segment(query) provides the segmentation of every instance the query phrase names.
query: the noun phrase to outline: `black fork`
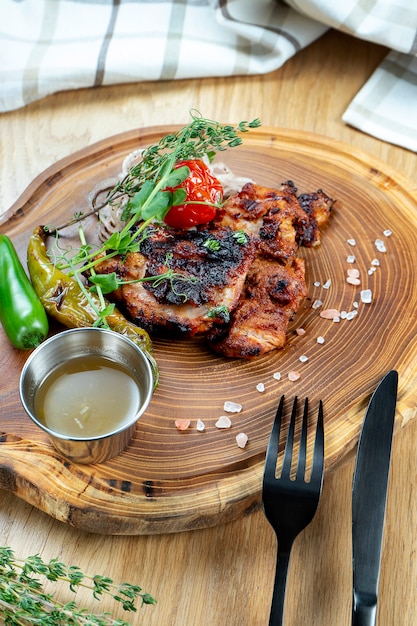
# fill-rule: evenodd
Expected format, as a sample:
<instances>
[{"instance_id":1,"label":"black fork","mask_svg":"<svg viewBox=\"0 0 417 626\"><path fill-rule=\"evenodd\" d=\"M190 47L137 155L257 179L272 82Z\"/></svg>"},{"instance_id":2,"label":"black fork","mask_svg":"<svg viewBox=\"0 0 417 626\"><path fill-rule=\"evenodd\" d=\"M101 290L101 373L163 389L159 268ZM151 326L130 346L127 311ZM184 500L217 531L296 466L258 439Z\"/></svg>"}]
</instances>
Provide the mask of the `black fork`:
<instances>
[{"instance_id":1,"label":"black fork","mask_svg":"<svg viewBox=\"0 0 417 626\"><path fill-rule=\"evenodd\" d=\"M276 571L269 626L278 626L283 624L285 593L290 554L295 538L312 520L317 509L322 488L324 464L324 442L323 409L321 399L319 404L312 464L310 476L306 478L308 415L308 399L305 398L299 447L298 461L294 478L292 474L294 438L297 409L297 398L294 399L280 477L276 476L281 426L284 409L284 397L282 395L277 411L268 446L264 471L262 500L265 515L276 534L278 543Z\"/></svg>"}]
</instances>

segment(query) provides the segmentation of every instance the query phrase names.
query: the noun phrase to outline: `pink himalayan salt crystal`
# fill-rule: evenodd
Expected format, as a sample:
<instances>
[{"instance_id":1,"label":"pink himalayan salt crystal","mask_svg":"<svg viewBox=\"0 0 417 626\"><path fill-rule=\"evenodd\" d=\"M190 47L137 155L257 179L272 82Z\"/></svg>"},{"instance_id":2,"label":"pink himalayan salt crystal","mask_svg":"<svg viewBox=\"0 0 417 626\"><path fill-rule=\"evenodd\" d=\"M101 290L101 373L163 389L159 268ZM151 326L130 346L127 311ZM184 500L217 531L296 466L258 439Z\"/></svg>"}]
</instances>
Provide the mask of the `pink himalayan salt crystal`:
<instances>
[{"instance_id":1,"label":"pink himalayan salt crystal","mask_svg":"<svg viewBox=\"0 0 417 626\"><path fill-rule=\"evenodd\" d=\"M178 419L176 420L175 421L175 425L178 430L183 431L188 429L190 425L191 422L190 419Z\"/></svg>"},{"instance_id":2,"label":"pink himalayan salt crystal","mask_svg":"<svg viewBox=\"0 0 417 626\"><path fill-rule=\"evenodd\" d=\"M288 379L292 382L294 382L300 379L301 376L299 372L294 370L291 370L288 374Z\"/></svg>"},{"instance_id":3,"label":"pink himalayan salt crystal","mask_svg":"<svg viewBox=\"0 0 417 626\"><path fill-rule=\"evenodd\" d=\"M347 275L351 277L358 278L359 278L360 274L359 270L357 268L347 269Z\"/></svg>"},{"instance_id":4,"label":"pink himalayan salt crystal","mask_svg":"<svg viewBox=\"0 0 417 626\"><path fill-rule=\"evenodd\" d=\"M359 285L361 282L359 278L355 278L355 277L348 276L346 280L346 282L352 285Z\"/></svg>"},{"instance_id":5,"label":"pink himalayan salt crystal","mask_svg":"<svg viewBox=\"0 0 417 626\"><path fill-rule=\"evenodd\" d=\"M324 318L325 319L333 319L339 317L340 317L340 311L336 309L327 309L320 311L320 317Z\"/></svg>"}]
</instances>

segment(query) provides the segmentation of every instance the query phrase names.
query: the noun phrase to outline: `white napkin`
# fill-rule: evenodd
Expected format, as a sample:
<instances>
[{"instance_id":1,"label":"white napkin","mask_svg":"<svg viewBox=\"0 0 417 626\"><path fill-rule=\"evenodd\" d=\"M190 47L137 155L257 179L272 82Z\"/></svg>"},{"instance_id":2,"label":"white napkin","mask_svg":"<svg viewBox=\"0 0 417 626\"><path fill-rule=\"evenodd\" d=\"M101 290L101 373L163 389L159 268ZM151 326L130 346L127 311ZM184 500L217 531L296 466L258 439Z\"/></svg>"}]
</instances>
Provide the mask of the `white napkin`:
<instances>
[{"instance_id":1,"label":"white napkin","mask_svg":"<svg viewBox=\"0 0 417 626\"><path fill-rule=\"evenodd\" d=\"M396 52L390 52L371 77L358 93L342 117L345 122L367 133L390 143L405 147L417 153L417 57L403 54Z\"/></svg>"},{"instance_id":2,"label":"white napkin","mask_svg":"<svg viewBox=\"0 0 417 626\"><path fill-rule=\"evenodd\" d=\"M343 118L346 122L387 141L416 150L417 97L412 97L416 90L417 8L415 0L344 0L340 3L332 0L209 0L55 0L0 0L0 113L16 109L58 91L96 86L134 82L267 73L280 67L293 55L319 37L330 27L385 45L402 54L390 55L351 104ZM407 100L407 116L403 115L405 96ZM402 70L394 73L389 69L396 65Z\"/></svg>"}]
</instances>

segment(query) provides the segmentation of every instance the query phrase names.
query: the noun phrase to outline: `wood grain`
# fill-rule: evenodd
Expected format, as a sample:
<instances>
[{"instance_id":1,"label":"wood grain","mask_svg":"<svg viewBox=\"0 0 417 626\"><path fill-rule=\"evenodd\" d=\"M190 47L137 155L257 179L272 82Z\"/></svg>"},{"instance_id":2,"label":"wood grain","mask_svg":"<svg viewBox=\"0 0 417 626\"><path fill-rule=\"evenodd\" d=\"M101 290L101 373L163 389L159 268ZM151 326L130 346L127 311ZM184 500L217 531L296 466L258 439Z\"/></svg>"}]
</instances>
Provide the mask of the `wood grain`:
<instances>
[{"instance_id":1,"label":"wood grain","mask_svg":"<svg viewBox=\"0 0 417 626\"><path fill-rule=\"evenodd\" d=\"M331 31L297 54L280 69L267 75L109 86L56 94L23 109L0 116L2 143L0 177L0 210L9 208L33 178L55 161L111 134L153 124L186 123L188 106L196 106L211 119L239 121L259 116L264 124L313 131L338 139L371 155L368 163L382 160L415 181L417 155L345 125L340 116L386 54L386 48ZM158 599L157 606L140 608L135 616L121 611L119 617L137 626L267 626L274 575L276 539L261 510L226 524L189 532L164 535L107 536L88 533L54 519L12 494L0 489L0 544L13 547L18 555L37 554L79 565L85 572L107 573L117 581L137 582ZM354 456L326 475L319 509L311 525L297 539L292 555L286 598L287 624L344 625L350 624L351 598L351 493ZM417 470L416 459L417 419L398 431L394 438L377 617L378 626L414 626L417 591ZM103 600L98 604L80 589L75 597L93 611L112 609L112 603ZM7 387L7 377L0 384Z\"/></svg>"},{"instance_id":2,"label":"wood grain","mask_svg":"<svg viewBox=\"0 0 417 626\"><path fill-rule=\"evenodd\" d=\"M0 372L9 374L0 398L3 437L0 446L0 485L59 520L88 531L110 534L153 534L207 527L235 519L259 507L264 456L275 407L280 394L309 396L314 408L321 397L325 406L326 471L334 470L356 445L366 402L380 378L388 369L397 368L400 378L397 424L408 422L416 413L410 394L416 383L417 346L412 343L417 329L413 314L417 305L416 270L410 251L416 249L416 192L412 185L389 167L348 146L314 134L264 127L245 136L244 146L227 153L227 161L237 174L249 174L259 183L273 186L291 178L302 193L322 188L338 202L320 248L306 251L310 297L291 325L287 349L248 362L218 358L200 341L154 340L155 355L161 369L161 381L146 415L140 420L133 443L119 458L101 465L87 467L68 463L55 453L45 436L36 430L24 414L18 395L18 379L25 355L12 349L2 336ZM134 149L154 142L169 129L155 126L114 136L63 159L40 175L8 212L7 230L23 258L32 227L41 223L60 223L87 205L88 196L96 183L118 173L123 158ZM359 301L357 317L337 323L322 319L311 305L316 298L323 299L323 307L351 311ZM222 412L225 399L242 403L243 413L233 417L233 427L221 432L213 425ZM358 288L346 283L347 255L354 252L363 282ZM190 417L193 428L179 433L173 424L176 417ZM360 304L359 289L371 287L374 301L369 305ZM245 450L238 449L234 436L243 430L250 438ZM294 368L302 374L299 382L290 384L287 375ZM378 253L373 242L378 238L385 240L387 253ZM367 275L373 258L379 258L380 266L372 276ZM195 430L196 418L202 418L207 428L203 434ZM331 287L327 290L313 285L330 279ZM298 326L308 331L302 338L294 333ZM255 390L258 382L266 384L264 394ZM318 335L325 336L325 345L317 344ZM299 357L305 354L310 359L301 365ZM356 247L346 243L349 238L356 238ZM382 235L385 229L392 229L392 237ZM281 381L272 377L279 370Z\"/></svg>"}]
</instances>

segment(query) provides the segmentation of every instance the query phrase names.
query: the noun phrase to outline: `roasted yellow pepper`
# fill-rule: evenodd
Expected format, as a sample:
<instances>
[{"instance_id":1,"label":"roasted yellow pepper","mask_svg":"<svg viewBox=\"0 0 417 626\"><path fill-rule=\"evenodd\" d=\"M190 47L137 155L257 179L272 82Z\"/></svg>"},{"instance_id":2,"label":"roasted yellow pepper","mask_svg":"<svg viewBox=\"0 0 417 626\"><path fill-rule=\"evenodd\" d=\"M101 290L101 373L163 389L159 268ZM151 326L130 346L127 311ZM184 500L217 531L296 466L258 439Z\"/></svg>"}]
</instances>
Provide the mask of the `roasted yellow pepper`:
<instances>
[{"instance_id":1,"label":"roasted yellow pepper","mask_svg":"<svg viewBox=\"0 0 417 626\"><path fill-rule=\"evenodd\" d=\"M83 293L77 281L58 269L48 257L46 243L46 234L42 226L37 226L29 240L27 255L27 264L33 287L49 316L69 328L93 326L98 317ZM112 314L107 316L106 321L111 329L126 336L138 346L146 355L152 367L155 387L159 378L158 366L152 354L152 344L148 333L128 320L115 308ZM97 296L90 294L93 301L99 309L101 305Z\"/></svg>"}]
</instances>

